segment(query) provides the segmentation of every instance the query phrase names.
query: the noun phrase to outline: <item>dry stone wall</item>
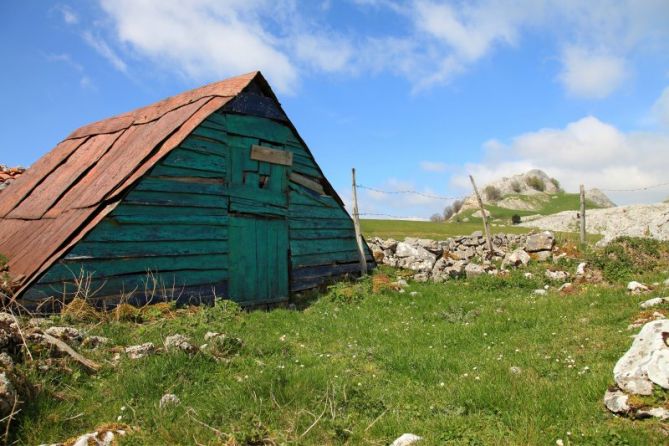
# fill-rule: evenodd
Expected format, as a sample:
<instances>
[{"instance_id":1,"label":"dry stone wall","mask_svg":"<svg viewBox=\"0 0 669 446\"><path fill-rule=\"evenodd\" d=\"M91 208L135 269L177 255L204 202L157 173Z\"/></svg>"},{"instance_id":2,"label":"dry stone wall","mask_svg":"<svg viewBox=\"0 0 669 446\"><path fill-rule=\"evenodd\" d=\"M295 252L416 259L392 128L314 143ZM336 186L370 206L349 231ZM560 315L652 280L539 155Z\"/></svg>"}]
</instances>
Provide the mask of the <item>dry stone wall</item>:
<instances>
[{"instance_id":1,"label":"dry stone wall","mask_svg":"<svg viewBox=\"0 0 669 446\"><path fill-rule=\"evenodd\" d=\"M485 239L481 231L476 231L472 235L449 238L445 240L433 240L407 237L404 241L374 237L367 241L377 263L415 271L414 279L418 281L429 281L440 282L461 277L473 277L484 274L495 274L509 268L525 265L533 258L540 260L548 260L552 255L555 239L553 233L546 231L540 233L527 235L507 234L497 234L493 236L493 254L488 255Z\"/></svg>"}]
</instances>

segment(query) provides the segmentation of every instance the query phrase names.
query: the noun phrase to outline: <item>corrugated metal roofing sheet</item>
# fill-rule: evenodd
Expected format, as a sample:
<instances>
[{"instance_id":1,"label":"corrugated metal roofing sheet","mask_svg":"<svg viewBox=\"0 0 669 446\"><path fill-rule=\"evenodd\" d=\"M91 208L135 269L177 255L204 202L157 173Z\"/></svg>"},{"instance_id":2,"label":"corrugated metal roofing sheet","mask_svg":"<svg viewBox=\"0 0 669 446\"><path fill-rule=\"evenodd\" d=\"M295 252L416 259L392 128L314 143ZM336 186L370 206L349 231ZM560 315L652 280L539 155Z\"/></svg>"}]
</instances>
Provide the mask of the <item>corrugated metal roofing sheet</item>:
<instances>
[{"instance_id":1,"label":"corrugated metal roofing sheet","mask_svg":"<svg viewBox=\"0 0 669 446\"><path fill-rule=\"evenodd\" d=\"M9 259L10 272L14 278L22 279L20 293L37 277L62 256L64 252L86 235L115 205L115 199L172 150L208 116L223 106L256 79L267 85L258 71L212 84L177 95L140 109L87 125L75 131L15 180L0 194L0 252Z\"/></svg>"}]
</instances>

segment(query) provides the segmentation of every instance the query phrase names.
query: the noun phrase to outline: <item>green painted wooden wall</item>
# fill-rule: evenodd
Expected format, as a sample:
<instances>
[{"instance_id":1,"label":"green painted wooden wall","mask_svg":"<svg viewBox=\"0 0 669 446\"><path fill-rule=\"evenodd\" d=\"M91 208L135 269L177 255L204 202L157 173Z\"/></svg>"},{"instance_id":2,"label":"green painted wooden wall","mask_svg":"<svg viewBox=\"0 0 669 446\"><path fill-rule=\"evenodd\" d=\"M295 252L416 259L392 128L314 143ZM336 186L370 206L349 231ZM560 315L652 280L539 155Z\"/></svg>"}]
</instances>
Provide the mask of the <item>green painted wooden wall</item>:
<instances>
[{"instance_id":1,"label":"green painted wooden wall","mask_svg":"<svg viewBox=\"0 0 669 446\"><path fill-rule=\"evenodd\" d=\"M233 298L245 304L268 303L287 299L287 293L310 288L347 273L355 273L359 267L352 220L334 197L318 194L288 179L292 171L321 183L323 177L314 159L299 138L287 123L264 118L219 111L208 118L172 152L137 183L112 213L42 276L22 297L27 302L39 302L49 296L72 297L76 289L101 302L118 302L120 294L139 305L154 296L185 300L210 300L213 296ZM284 261L287 278L261 285L244 293L239 292L240 282L230 279L244 273L239 267L240 251L249 247L239 243L238 234L249 237L250 225L267 236L258 236L257 244L270 254L254 260L263 269ZM293 166L287 167L251 160L250 149L253 144L293 152ZM256 191L243 184L256 184L262 174L271 177L267 190ZM240 228L250 215L256 222ZM231 231L235 232L235 240L231 240ZM280 250L288 251L285 259ZM230 296L231 288L237 296Z\"/></svg>"}]
</instances>

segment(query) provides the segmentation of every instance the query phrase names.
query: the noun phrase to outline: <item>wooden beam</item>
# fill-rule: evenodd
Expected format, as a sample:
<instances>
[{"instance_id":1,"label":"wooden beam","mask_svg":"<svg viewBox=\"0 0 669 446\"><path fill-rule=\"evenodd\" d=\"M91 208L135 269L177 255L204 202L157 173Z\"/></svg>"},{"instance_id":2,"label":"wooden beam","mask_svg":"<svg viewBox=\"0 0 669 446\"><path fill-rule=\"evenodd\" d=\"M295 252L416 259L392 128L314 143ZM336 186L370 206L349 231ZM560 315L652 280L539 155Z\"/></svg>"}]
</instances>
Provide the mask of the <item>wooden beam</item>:
<instances>
[{"instance_id":1,"label":"wooden beam","mask_svg":"<svg viewBox=\"0 0 669 446\"><path fill-rule=\"evenodd\" d=\"M468 175L472 184L479 206L482 216L483 223L485 234L487 247L489 256L493 256L493 247L489 228L486 213L487 212L485 208L474 179L472 175Z\"/></svg>"},{"instance_id":2,"label":"wooden beam","mask_svg":"<svg viewBox=\"0 0 669 446\"><path fill-rule=\"evenodd\" d=\"M306 177L297 173L292 172L289 177L291 181L305 187L318 193L321 195L325 195L325 191L321 184Z\"/></svg>"},{"instance_id":3,"label":"wooden beam","mask_svg":"<svg viewBox=\"0 0 669 446\"><path fill-rule=\"evenodd\" d=\"M580 219L580 243L585 245L586 241L586 203L585 190L584 185L580 185L580 211L579 215Z\"/></svg>"},{"instance_id":4,"label":"wooden beam","mask_svg":"<svg viewBox=\"0 0 669 446\"><path fill-rule=\"evenodd\" d=\"M355 230L357 246L360 259L360 264L361 276L363 277L367 275L367 265L366 258L360 226L358 205L357 198L357 189L355 167L352 170L352 182L353 204L353 212L354 230Z\"/></svg>"},{"instance_id":5,"label":"wooden beam","mask_svg":"<svg viewBox=\"0 0 669 446\"><path fill-rule=\"evenodd\" d=\"M293 166L293 153L289 151L284 151L257 145L253 145L251 149L251 158L252 160L268 162L274 164L289 166Z\"/></svg>"}]
</instances>

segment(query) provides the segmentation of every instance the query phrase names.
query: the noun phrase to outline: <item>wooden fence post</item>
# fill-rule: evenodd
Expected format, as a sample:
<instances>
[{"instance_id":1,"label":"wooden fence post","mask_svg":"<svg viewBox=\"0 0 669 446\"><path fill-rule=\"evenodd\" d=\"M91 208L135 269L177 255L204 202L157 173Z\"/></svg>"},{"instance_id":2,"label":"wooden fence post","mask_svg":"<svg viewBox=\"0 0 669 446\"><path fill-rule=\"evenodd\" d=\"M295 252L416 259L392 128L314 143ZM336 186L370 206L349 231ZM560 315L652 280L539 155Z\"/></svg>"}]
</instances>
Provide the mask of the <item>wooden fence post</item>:
<instances>
[{"instance_id":1,"label":"wooden fence post","mask_svg":"<svg viewBox=\"0 0 669 446\"><path fill-rule=\"evenodd\" d=\"M469 175L479 206L481 211L484 229L487 243L487 247L490 255L492 256L493 252L493 247L485 209L474 179L472 175Z\"/></svg>"},{"instance_id":2,"label":"wooden fence post","mask_svg":"<svg viewBox=\"0 0 669 446\"><path fill-rule=\"evenodd\" d=\"M585 190L584 185L580 184L580 211L579 215L580 219L580 244L586 244L586 205Z\"/></svg>"},{"instance_id":3,"label":"wooden fence post","mask_svg":"<svg viewBox=\"0 0 669 446\"><path fill-rule=\"evenodd\" d=\"M353 203L353 217L356 239L360 260L361 277L367 276L367 263L366 258L361 232L359 218L359 212L358 208L357 193L356 176L355 168L352 169L352 181Z\"/></svg>"}]
</instances>

